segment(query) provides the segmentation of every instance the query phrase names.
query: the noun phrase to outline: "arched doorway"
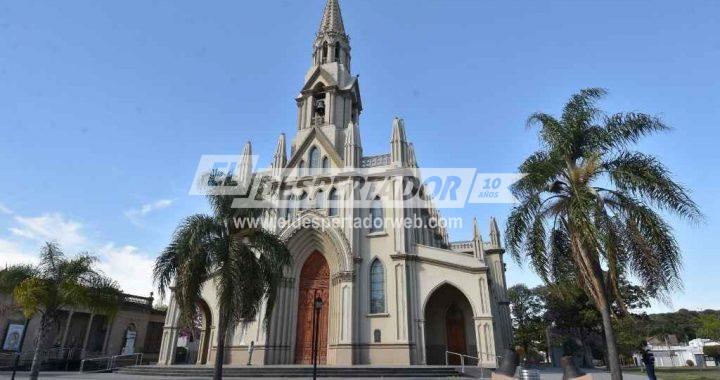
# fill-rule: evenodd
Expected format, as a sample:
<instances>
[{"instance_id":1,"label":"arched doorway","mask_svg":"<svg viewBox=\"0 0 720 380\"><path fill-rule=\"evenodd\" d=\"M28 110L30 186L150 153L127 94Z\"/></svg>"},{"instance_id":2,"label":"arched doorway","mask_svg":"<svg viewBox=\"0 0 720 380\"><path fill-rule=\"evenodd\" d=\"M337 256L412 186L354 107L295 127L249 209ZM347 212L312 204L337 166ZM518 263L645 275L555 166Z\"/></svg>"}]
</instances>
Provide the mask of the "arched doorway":
<instances>
[{"instance_id":1,"label":"arched doorway","mask_svg":"<svg viewBox=\"0 0 720 380\"><path fill-rule=\"evenodd\" d=\"M130 323L125 331L124 338L123 348L121 350L121 355L130 355L134 354L136 336L137 336L136 328L134 323Z\"/></svg>"},{"instance_id":2,"label":"arched doorway","mask_svg":"<svg viewBox=\"0 0 720 380\"><path fill-rule=\"evenodd\" d=\"M425 305L424 315L425 323L425 341L426 363L433 365L442 365L446 363L446 352L449 351L464 355L477 356L476 343L473 320L473 310L471 304L462 292L454 286L447 284L443 284L430 295ZM456 355L448 355L449 364L460 364L460 358ZM476 364L466 360L466 364Z\"/></svg>"},{"instance_id":3,"label":"arched doorway","mask_svg":"<svg viewBox=\"0 0 720 380\"><path fill-rule=\"evenodd\" d=\"M204 300L200 300L198 307L198 313L201 319L201 329L199 339L199 352L196 364L208 364L208 358L211 345L212 321L210 309L206 302Z\"/></svg>"},{"instance_id":4,"label":"arched doorway","mask_svg":"<svg viewBox=\"0 0 720 380\"><path fill-rule=\"evenodd\" d=\"M209 306L204 300L200 299L196 305L195 313L191 321L179 324L178 334L173 361L173 364L207 364L211 345L212 325L212 320Z\"/></svg>"},{"instance_id":5,"label":"arched doorway","mask_svg":"<svg viewBox=\"0 0 720 380\"><path fill-rule=\"evenodd\" d=\"M329 266L323 255L316 250L307 259L302 268L299 281L299 288L295 354L295 364L312 364L312 338L314 306L315 299L319 297L324 303L319 315L318 334L318 364L325 364L327 360L327 353L329 294Z\"/></svg>"}]
</instances>

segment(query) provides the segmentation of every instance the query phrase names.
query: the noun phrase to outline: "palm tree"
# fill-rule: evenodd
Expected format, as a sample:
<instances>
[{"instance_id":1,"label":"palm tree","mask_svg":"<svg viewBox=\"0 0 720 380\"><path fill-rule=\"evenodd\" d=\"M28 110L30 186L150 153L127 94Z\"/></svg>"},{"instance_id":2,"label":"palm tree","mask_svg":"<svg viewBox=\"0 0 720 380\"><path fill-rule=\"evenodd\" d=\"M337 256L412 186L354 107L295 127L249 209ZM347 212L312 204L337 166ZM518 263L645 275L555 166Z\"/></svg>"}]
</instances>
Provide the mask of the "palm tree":
<instances>
[{"instance_id":1,"label":"palm tree","mask_svg":"<svg viewBox=\"0 0 720 380\"><path fill-rule=\"evenodd\" d=\"M121 291L116 282L105 276L93 268L96 258L87 254L81 254L73 258L67 258L56 243L46 243L41 250L39 265L14 265L0 271L0 292L13 295L13 299L28 320L38 313L40 317L39 329L34 344L34 352L30 375L30 379L37 379L48 332L52 326L57 325L61 309L85 307L94 312L112 315L117 311Z\"/></svg>"},{"instance_id":2,"label":"palm tree","mask_svg":"<svg viewBox=\"0 0 720 380\"><path fill-rule=\"evenodd\" d=\"M703 216L684 188L673 180L668 169L653 156L628 149L645 135L670 129L659 119L640 113L622 113L606 116L596 106L595 102L607 93L602 89L592 88L583 90L571 97L559 119L544 113L532 114L527 122L529 126L538 125L541 148L525 160L519 170L527 175L512 186L512 191L519 201L510 214L506 228L507 247L517 261L527 257L535 271L548 283L561 279L570 279L581 285L602 315L609 365L614 380L622 378L611 317L610 299L623 304L618 284L623 276L631 275L641 283L651 297L664 299L671 290L680 287L681 254L671 229L659 212L674 214L691 221L700 221Z\"/></svg>"},{"instance_id":3,"label":"palm tree","mask_svg":"<svg viewBox=\"0 0 720 380\"><path fill-rule=\"evenodd\" d=\"M265 301L265 322L267 326L275 301L276 293L283 276L283 268L291 263L291 256L286 246L277 236L265 230L256 223L262 215L263 209L233 207L234 197L222 191L211 191L208 197L213 215L197 214L185 218L175 232L170 243L155 261L154 277L162 296L174 280L173 288L182 323L188 324L194 318L201 295L202 286L210 280L216 289L218 310L217 347L214 370L214 380L221 380L226 337L230 327L244 320L253 320L258 314L261 303ZM226 185L230 183L230 179L222 182ZM215 173L210 178L215 178L219 174Z\"/></svg>"}]
</instances>

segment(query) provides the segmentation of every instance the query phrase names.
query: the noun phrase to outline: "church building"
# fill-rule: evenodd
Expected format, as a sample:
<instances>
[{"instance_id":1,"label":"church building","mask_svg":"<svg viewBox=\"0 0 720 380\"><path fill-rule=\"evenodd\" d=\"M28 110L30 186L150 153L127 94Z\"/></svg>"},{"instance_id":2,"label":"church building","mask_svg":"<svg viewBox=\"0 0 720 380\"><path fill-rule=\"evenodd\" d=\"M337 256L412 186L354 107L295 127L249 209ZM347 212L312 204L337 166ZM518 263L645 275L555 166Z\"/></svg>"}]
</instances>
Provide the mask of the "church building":
<instances>
[{"instance_id":1,"label":"church building","mask_svg":"<svg viewBox=\"0 0 720 380\"><path fill-rule=\"evenodd\" d=\"M440 218L432 201L405 203L402 193L408 181L392 175L402 169L419 170L413 145L408 141L404 120L397 118L388 122L389 150L387 154L363 156L360 119L363 108L358 78L351 69L351 45L343 23L338 0L328 0L313 45L312 61L297 98L297 130L290 141L281 133L268 174L274 178L285 177L284 181L275 183L277 191L272 200L278 207L267 210L263 224L286 243L293 257L292 267L287 270L269 324L265 325L261 316L232 328L226 346L227 364L246 365L252 348L252 365L310 364L312 360L312 333L315 300L319 298L323 301L318 316L319 363L323 365L401 365L446 364L446 354L451 363L459 363L459 354L474 358L484 367L497 367L499 356L512 345L512 331L500 233L495 219L490 219L488 240L483 238L476 220L471 240L451 242L445 228L425 223L419 227L386 223L358 226L351 222L357 218L384 219L413 218L423 221ZM212 365L216 349L217 302L213 285L208 283L203 291L201 332L191 354L182 356L195 364ZM178 364L179 312L171 293L162 339L159 365ZM367 199L358 189L354 172L369 171L375 176L391 178L384 191ZM243 160L250 160L252 149L249 142L243 151ZM301 181L305 177L333 179L325 182ZM282 218L293 223L279 223Z\"/></svg>"}]
</instances>

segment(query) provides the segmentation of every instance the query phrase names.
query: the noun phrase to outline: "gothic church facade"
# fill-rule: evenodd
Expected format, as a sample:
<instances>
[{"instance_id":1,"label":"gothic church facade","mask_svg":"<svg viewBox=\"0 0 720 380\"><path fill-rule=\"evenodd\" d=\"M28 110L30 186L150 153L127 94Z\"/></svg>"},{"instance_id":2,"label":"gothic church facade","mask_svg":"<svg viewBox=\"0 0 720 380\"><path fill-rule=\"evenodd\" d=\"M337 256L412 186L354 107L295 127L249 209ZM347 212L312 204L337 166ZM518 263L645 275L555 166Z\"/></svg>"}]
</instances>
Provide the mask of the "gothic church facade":
<instances>
[{"instance_id":1,"label":"gothic church facade","mask_svg":"<svg viewBox=\"0 0 720 380\"><path fill-rule=\"evenodd\" d=\"M270 172L277 177L291 172L295 178L341 173L345 181L334 181L330 187L293 185L293 190L278 192L278 200L300 200L300 207L278 208L266 214L265 224L285 241L293 256L293 267L288 269L267 329L260 317L235 327L227 341L226 356L228 364L246 364L253 345L252 363L257 364L310 364L312 349L313 301L320 297L324 304L318 315L320 364L337 365L367 364L378 365L445 364L447 351L479 358L481 366L496 367L498 355L511 346L512 334L500 232L494 219L490 220L489 239L484 241L475 221L472 240L451 243L443 227L386 225L358 227L349 223L323 223L335 219L350 221L357 217L413 217L426 221L440 215L430 202L404 206L401 194L404 183L400 180L392 182L389 191L373 199L370 207L355 207L360 198L350 172L358 169L369 169L381 174L404 168L418 168L413 145L407 139L403 119L393 119L389 154L364 156L360 136L361 94L358 79L351 71L351 49L337 0L328 0L313 47L313 60L297 99L297 131L291 142L288 157L285 135L280 135ZM212 284L207 284L203 292L201 333L189 356L192 363L212 365L217 338L215 329L217 304ZM171 295L161 346L160 365L177 364L177 344L180 330L177 306ZM294 223L282 226L277 222L280 217L313 223ZM248 161L252 153L249 142L242 154ZM450 362L459 361L456 355L450 354Z\"/></svg>"}]
</instances>

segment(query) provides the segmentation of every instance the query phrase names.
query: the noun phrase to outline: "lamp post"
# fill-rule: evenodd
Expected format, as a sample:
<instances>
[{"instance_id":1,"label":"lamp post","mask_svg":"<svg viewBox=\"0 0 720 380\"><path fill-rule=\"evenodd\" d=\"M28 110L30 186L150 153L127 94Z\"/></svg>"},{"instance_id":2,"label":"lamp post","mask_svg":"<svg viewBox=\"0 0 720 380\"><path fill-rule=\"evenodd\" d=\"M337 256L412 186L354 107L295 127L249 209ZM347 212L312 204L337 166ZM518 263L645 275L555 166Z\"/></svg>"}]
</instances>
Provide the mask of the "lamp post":
<instances>
[{"instance_id":1,"label":"lamp post","mask_svg":"<svg viewBox=\"0 0 720 380\"><path fill-rule=\"evenodd\" d=\"M317 374L317 360L319 348L318 346L319 324L319 315L323 305L323 301L320 297L316 297L314 304L313 325L313 344L312 348L313 358L313 380L316 380Z\"/></svg>"}]
</instances>

